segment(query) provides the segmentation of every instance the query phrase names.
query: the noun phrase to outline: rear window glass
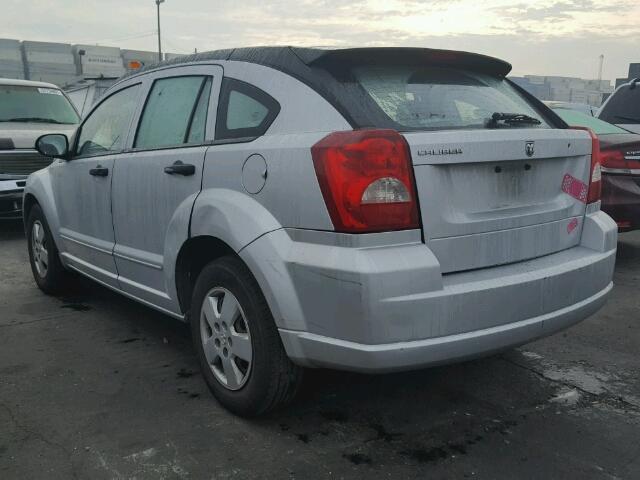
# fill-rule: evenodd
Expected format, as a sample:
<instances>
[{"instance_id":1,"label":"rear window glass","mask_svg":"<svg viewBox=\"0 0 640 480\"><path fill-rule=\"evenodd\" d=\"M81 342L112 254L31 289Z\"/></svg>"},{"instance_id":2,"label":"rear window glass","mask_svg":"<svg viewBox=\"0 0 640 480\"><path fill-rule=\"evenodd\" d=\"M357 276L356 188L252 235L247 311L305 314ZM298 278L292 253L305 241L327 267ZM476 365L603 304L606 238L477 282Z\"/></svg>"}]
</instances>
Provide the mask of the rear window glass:
<instances>
[{"instance_id":1,"label":"rear window glass","mask_svg":"<svg viewBox=\"0 0 640 480\"><path fill-rule=\"evenodd\" d=\"M555 113L563 119L568 125L573 126L587 127L594 131L596 135L619 134L631 133L630 132L605 121L574 110L564 109L554 109Z\"/></svg>"},{"instance_id":2,"label":"rear window glass","mask_svg":"<svg viewBox=\"0 0 640 480\"><path fill-rule=\"evenodd\" d=\"M550 127L544 118L508 83L504 79L461 69L446 67L380 66L355 67L352 72L356 80L397 128L407 130L454 129L472 129L485 128L494 113L503 113L524 114L540 121L539 125L528 123L510 124L510 127L533 128Z\"/></svg>"},{"instance_id":3,"label":"rear window glass","mask_svg":"<svg viewBox=\"0 0 640 480\"><path fill-rule=\"evenodd\" d=\"M598 117L608 122L618 124L640 124L640 84L632 89L628 86L624 86L618 89L604 106Z\"/></svg>"}]
</instances>

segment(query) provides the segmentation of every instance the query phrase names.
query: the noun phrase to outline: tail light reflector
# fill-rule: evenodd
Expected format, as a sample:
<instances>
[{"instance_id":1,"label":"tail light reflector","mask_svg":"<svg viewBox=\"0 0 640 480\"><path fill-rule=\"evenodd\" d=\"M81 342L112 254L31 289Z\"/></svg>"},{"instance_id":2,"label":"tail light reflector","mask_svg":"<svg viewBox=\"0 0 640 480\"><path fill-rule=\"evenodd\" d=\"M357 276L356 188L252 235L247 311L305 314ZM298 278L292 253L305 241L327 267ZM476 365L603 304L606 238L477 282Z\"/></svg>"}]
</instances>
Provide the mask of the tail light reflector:
<instances>
[{"instance_id":1,"label":"tail light reflector","mask_svg":"<svg viewBox=\"0 0 640 480\"><path fill-rule=\"evenodd\" d=\"M314 167L325 202L336 231L348 233L365 233L416 228L420 226L413 173L408 145L403 137L395 130L378 130L334 131L311 148Z\"/></svg>"},{"instance_id":2,"label":"tail light reflector","mask_svg":"<svg viewBox=\"0 0 640 480\"><path fill-rule=\"evenodd\" d=\"M600 149L600 143L598 138L592 130L586 127L571 127L572 129L583 130L587 131L591 137L592 141L592 149L589 188L587 199L587 204L595 203L601 200L602 183L601 178L602 153Z\"/></svg>"}]
</instances>

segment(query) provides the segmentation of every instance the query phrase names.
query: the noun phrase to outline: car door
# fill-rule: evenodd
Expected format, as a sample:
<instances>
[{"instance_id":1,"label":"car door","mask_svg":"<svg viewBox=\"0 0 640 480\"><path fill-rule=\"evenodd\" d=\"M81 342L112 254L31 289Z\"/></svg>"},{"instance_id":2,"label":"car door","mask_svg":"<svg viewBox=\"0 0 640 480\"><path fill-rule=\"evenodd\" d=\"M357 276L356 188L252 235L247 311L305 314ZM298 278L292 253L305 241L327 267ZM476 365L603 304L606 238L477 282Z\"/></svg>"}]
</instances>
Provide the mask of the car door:
<instances>
[{"instance_id":1,"label":"car door","mask_svg":"<svg viewBox=\"0 0 640 480\"><path fill-rule=\"evenodd\" d=\"M130 141L130 149L116 161L113 183L113 221L116 243L114 252L121 288L132 296L174 313L179 313L178 300L170 297L165 261L165 241L169 233L188 236L188 218L180 232L170 232L170 225L175 215L190 215L191 207L201 188L202 173L208 141L212 139L218 93L222 75L222 68L213 64L166 69L152 74L145 80L146 100L136 122L137 128Z\"/></svg>"},{"instance_id":2,"label":"car door","mask_svg":"<svg viewBox=\"0 0 640 480\"><path fill-rule=\"evenodd\" d=\"M111 207L112 192L111 187L114 162L124 148L141 91L140 83L128 82L104 99L92 112L82 124L76 134L70 161L59 160L50 166L54 196L59 217L59 235L62 240L59 251L68 265L95 279L112 287L118 288L116 265L113 258L114 237Z\"/></svg>"}]
</instances>

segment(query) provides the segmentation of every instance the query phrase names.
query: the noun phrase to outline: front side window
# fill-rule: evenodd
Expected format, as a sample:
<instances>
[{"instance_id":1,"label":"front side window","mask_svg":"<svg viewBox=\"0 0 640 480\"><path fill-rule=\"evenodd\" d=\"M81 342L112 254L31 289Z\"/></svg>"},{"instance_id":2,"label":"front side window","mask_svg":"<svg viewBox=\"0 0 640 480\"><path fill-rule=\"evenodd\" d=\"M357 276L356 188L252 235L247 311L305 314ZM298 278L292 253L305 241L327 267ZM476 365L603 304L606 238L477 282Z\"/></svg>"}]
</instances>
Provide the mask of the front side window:
<instances>
[{"instance_id":1,"label":"front side window","mask_svg":"<svg viewBox=\"0 0 640 480\"><path fill-rule=\"evenodd\" d=\"M280 106L277 101L265 92L247 83L233 79L225 78L223 81L216 125L216 139L237 139L258 137L264 134L280 111Z\"/></svg>"},{"instance_id":2,"label":"front side window","mask_svg":"<svg viewBox=\"0 0 640 480\"><path fill-rule=\"evenodd\" d=\"M640 124L640 83L633 88L627 85L619 88L613 95L603 108L598 117L601 119L610 123L621 124Z\"/></svg>"},{"instance_id":3,"label":"front side window","mask_svg":"<svg viewBox=\"0 0 640 480\"><path fill-rule=\"evenodd\" d=\"M121 151L124 147L130 124L137 102L140 85L138 84L119 91L105 99L91 114L81 127L76 153L80 156L107 154Z\"/></svg>"},{"instance_id":4,"label":"front side window","mask_svg":"<svg viewBox=\"0 0 640 480\"><path fill-rule=\"evenodd\" d=\"M487 127L494 113L503 113L523 115L537 119L540 123L521 123L517 125L528 128L537 127L550 127L544 118L511 86L504 79L468 70L448 67L431 67L397 66L368 66L356 67L352 69L353 78L368 94L391 122L389 126L402 130L470 129Z\"/></svg>"},{"instance_id":5,"label":"front side window","mask_svg":"<svg viewBox=\"0 0 640 480\"><path fill-rule=\"evenodd\" d=\"M71 105L69 101L59 89L14 85L0 85L0 122L44 123L55 124L77 124L80 120L76 112Z\"/></svg>"},{"instance_id":6,"label":"front side window","mask_svg":"<svg viewBox=\"0 0 640 480\"><path fill-rule=\"evenodd\" d=\"M139 149L148 149L175 146L187 143L201 143L204 139L207 110L211 85L211 78L203 76L183 76L159 79L155 81L147 99L138 130L134 148Z\"/></svg>"}]
</instances>

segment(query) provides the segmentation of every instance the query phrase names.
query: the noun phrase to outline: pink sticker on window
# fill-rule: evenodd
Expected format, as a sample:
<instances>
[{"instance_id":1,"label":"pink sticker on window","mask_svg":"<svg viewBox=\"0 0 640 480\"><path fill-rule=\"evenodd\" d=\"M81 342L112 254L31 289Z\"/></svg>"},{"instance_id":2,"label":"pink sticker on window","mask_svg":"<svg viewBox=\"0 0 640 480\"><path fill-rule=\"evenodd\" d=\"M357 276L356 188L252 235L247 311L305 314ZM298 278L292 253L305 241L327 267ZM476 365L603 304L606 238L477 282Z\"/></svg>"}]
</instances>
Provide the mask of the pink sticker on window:
<instances>
[{"instance_id":1,"label":"pink sticker on window","mask_svg":"<svg viewBox=\"0 0 640 480\"><path fill-rule=\"evenodd\" d=\"M576 178L569 174L565 174L562 184L562 190L566 193L570 195L583 203L587 202L588 189L588 185Z\"/></svg>"},{"instance_id":2,"label":"pink sticker on window","mask_svg":"<svg viewBox=\"0 0 640 480\"><path fill-rule=\"evenodd\" d=\"M567 226L567 233L570 234L578 227L578 220L574 218L574 219L571 220Z\"/></svg>"}]
</instances>

